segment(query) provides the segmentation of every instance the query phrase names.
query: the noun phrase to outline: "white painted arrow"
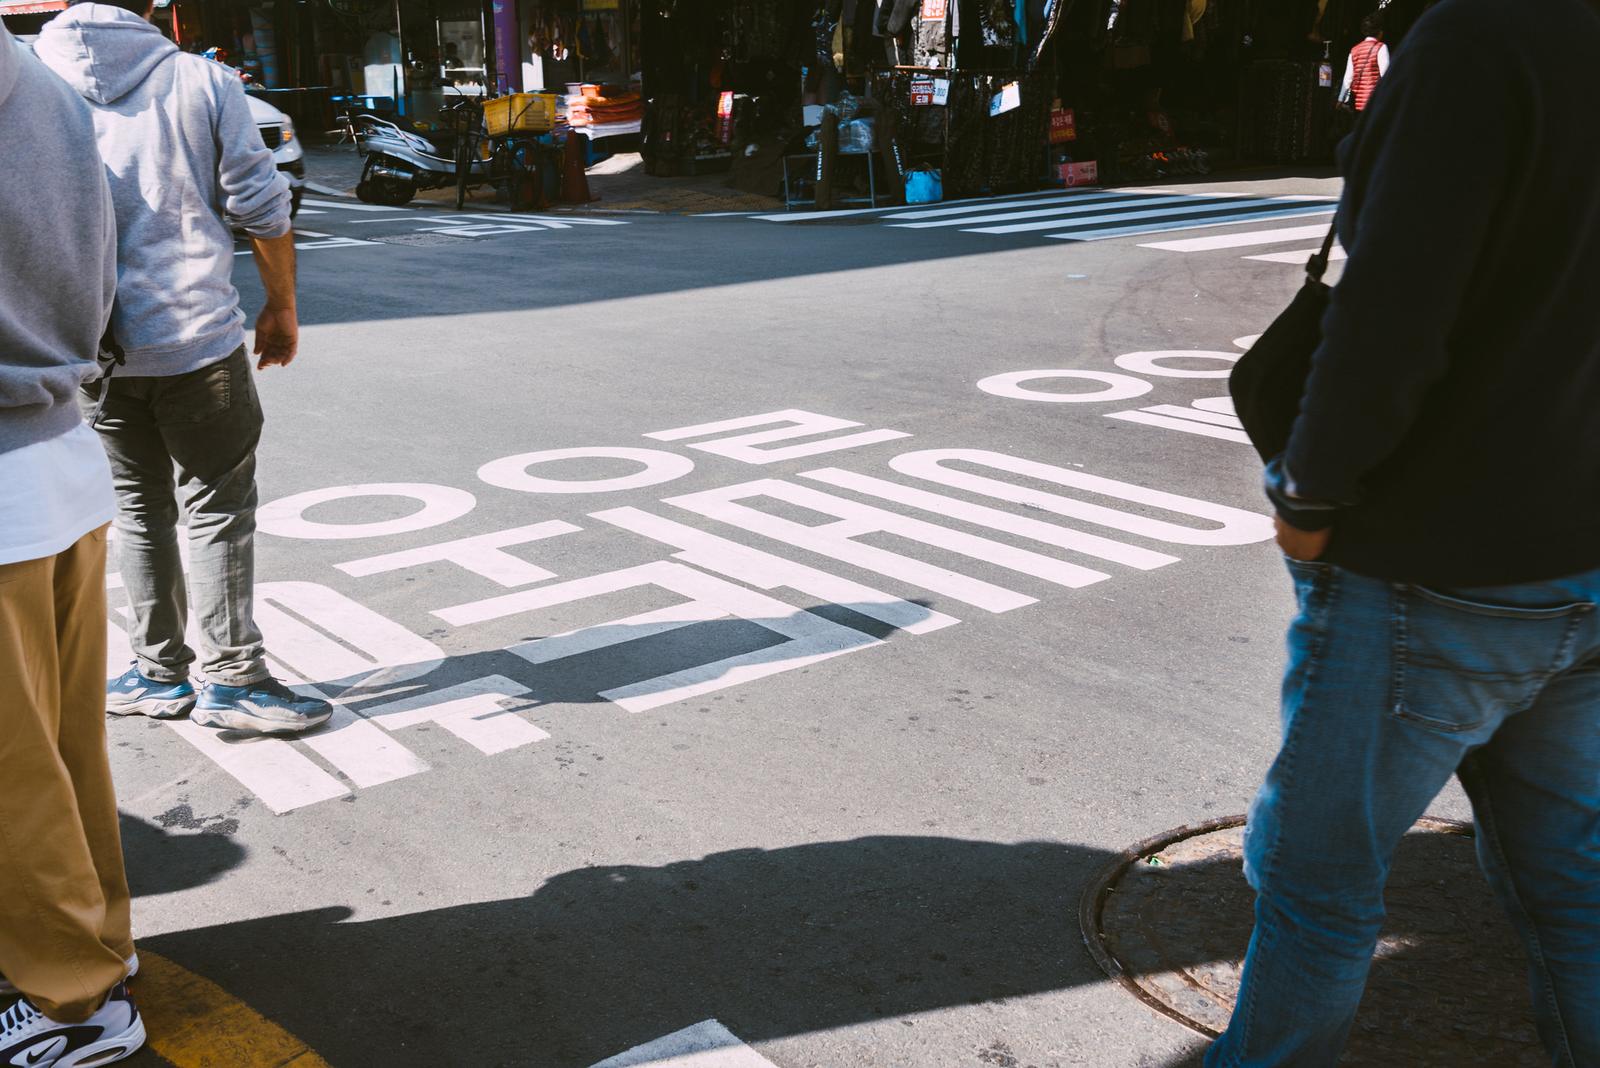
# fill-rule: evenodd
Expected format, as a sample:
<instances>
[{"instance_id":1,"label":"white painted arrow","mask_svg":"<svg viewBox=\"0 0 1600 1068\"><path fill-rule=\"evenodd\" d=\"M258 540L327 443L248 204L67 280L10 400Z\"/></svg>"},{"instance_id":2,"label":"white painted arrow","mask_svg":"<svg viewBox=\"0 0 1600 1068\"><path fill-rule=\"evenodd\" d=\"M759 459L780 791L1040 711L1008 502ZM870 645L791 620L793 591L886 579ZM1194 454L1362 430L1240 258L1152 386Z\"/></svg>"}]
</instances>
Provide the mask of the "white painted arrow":
<instances>
[{"instance_id":1,"label":"white painted arrow","mask_svg":"<svg viewBox=\"0 0 1600 1068\"><path fill-rule=\"evenodd\" d=\"M716 1019L710 1019L636 1047L596 1064L591 1068L778 1068L774 1064L740 1040Z\"/></svg>"}]
</instances>

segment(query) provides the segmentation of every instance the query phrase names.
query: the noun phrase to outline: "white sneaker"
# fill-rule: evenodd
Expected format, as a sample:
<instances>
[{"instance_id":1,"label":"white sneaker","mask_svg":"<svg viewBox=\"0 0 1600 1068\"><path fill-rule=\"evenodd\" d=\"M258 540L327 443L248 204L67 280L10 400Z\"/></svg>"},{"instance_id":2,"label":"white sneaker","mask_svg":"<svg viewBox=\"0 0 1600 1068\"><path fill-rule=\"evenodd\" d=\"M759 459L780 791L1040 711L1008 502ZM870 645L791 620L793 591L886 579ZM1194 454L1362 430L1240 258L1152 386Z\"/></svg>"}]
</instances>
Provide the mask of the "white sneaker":
<instances>
[{"instance_id":1,"label":"white sneaker","mask_svg":"<svg viewBox=\"0 0 1600 1068\"><path fill-rule=\"evenodd\" d=\"M125 1059L137 1051L145 1042L145 1029L138 1011L124 984L119 983L99 1010L85 1022L78 1024L59 1023L45 1016L26 999L19 1000L0 1016L0 1064L27 1066L31 1068L91 1068Z\"/></svg>"},{"instance_id":2,"label":"white sneaker","mask_svg":"<svg viewBox=\"0 0 1600 1068\"><path fill-rule=\"evenodd\" d=\"M20 992L4 975L0 975L0 998L7 998L20 996ZM139 973L139 960L136 952L128 959L125 980L134 978Z\"/></svg>"}]
</instances>

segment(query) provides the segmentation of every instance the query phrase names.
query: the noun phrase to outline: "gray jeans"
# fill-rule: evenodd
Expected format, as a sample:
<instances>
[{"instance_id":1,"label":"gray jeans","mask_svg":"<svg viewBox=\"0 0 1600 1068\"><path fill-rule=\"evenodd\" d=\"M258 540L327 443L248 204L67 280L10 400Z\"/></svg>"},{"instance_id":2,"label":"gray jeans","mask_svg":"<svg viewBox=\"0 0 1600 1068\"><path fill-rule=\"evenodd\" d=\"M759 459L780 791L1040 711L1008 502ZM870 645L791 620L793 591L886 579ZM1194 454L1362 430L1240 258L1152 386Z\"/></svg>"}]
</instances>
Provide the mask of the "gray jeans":
<instances>
[{"instance_id":1,"label":"gray jeans","mask_svg":"<svg viewBox=\"0 0 1600 1068\"><path fill-rule=\"evenodd\" d=\"M255 452L264 422L247 351L241 347L224 360L171 378L114 375L97 429L109 458L118 499L116 527L120 568L131 609L129 636L142 674L155 681L178 682L187 677L195 656L185 637L192 594L206 680L234 687L267 678L262 638L253 618L254 538L256 505ZM177 532L180 500L188 521L189 576L186 588ZM80 398L86 416L92 411L101 386L87 385Z\"/></svg>"}]
</instances>

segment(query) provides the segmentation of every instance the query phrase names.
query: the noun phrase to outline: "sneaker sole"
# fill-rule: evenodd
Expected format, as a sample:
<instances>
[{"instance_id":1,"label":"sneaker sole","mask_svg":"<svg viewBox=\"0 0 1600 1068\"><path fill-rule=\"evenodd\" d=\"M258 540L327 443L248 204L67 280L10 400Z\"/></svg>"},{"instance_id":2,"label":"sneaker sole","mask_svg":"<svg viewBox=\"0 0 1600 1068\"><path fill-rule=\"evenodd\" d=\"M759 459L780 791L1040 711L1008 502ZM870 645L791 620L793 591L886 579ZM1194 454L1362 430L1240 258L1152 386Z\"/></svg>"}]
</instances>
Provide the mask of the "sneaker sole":
<instances>
[{"instance_id":1,"label":"sneaker sole","mask_svg":"<svg viewBox=\"0 0 1600 1068\"><path fill-rule=\"evenodd\" d=\"M332 716L331 711L316 717L303 717L291 723L259 717L239 709L213 709L197 707L190 712L190 722L213 728L238 730L270 735L293 735L306 733L326 723Z\"/></svg>"},{"instance_id":2,"label":"sneaker sole","mask_svg":"<svg viewBox=\"0 0 1600 1068\"><path fill-rule=\"evenodd\" d=\"M133 1055L146 1043L146 1031L141 1017L136 1010L131 1025L125 1032L111 1038L104 1039L74 1051L66 1057L53 1062L54 1068L93 1068L125 1059Z\"/></svg>"},{"instance_id":3,"label":"sneaker sole","mask_svg":"<svg viewBox=\"0 0 1600 1068\"><path fill-rule=\"evenodd\" d=\"M107 714L120 717L142 715L157 719L176 719L188 714L197 702L198 694L174 699L161 699L147 698L113 706L108 704Z\"/></svg>"}]
</instances>

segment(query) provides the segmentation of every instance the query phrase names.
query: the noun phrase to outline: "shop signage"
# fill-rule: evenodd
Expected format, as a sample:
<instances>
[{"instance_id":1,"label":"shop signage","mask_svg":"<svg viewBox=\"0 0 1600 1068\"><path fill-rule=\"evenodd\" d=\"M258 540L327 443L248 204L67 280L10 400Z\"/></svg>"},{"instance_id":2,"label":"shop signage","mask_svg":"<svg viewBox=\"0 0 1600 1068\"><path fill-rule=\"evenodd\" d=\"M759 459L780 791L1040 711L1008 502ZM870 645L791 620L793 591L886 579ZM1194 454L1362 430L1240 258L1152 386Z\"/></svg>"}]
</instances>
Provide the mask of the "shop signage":
<instances>
[{"instance_id":1,"label":"shop signage","mask_svg":"<svg viewBox=\"0 0 1600 1068\"><path fill-rule=\"evenodd\" d=\"M937 106L946 106L948 102L950 79L936 78L933 82L933 96L932 103Z\"/></svg>"},{"instance_id":2,"label":"shop signage","mask_svg":"<svg viewBox=\"0 0 1600 1068\"><path fill-rule=\"evenodd\" d=\"M911 78L910 87L910 101L913 106L928 106L934 104L934 80L930 77L919 76Z\"/></svg>"},{"instance_id":3,"label":"shop signage","mask_svg":"<svg viewBox=\"0 0 1600 1068\"><path fill-rule=\"evenodd\" d=\"M1098 170L1096 161L1086 161L1064 163L1059 165L1059 176L1066 186L1070 187L1097 184L1098 180Z\"/></svg>"},{"instance_id":4,"label":"shop signage","mask_svg":"<svg viewBox=\"0 0 1600 1068\"><path fill-rule=\"evenodd\" d=\"M991 98L989 112L991 117L996 116L1020 107L1020 82L1012 82L1005 85L1002 90Z\"/></svg>"},{"instance_id":5,"label":"shop signage","mask_svg":"<svg viewBox=\"0 0 1600 1068\"><path fill-rule=\"evenodd\" d=\"M1322 88L1331 88L1333 85L1333 65L1329 62L1325 61L1319 64L1318 71L1318 85Z\"/></svg>"},{"instance_id":6,"label":"shop signage","mask_svg":"<svg viewBox=\"0 0 1600 1068\"><path fill-rule=\"evenodd\" d=\"M1058 144L1071 142L1077 139L1075 123L1075 113L1073 109L1056 108L1050 114L1049 144Z\"/></svg>"},{"instance_id":7,"label":"shop signage","mask_svg":"<svg viewBox=\"0 0 1600 1068\"><path fill-rule=\"evenodd\" d=\"M921 11L921 21L926 22L942 22L946 19L948 10L948 0L922 0Z\"/></svg>"},{"instance_id":8,"label":"shop signage","mask_svg":"<svg viewBox=\"0 0 1600 1068\"><path fill-rule=\"evenodd\" d=\"M717 110L718 128L718 136L721 143L725 145L731 143L733 132L734 93L730 91L724 91L719 94Z\"/></svg>"}]
</instances>

